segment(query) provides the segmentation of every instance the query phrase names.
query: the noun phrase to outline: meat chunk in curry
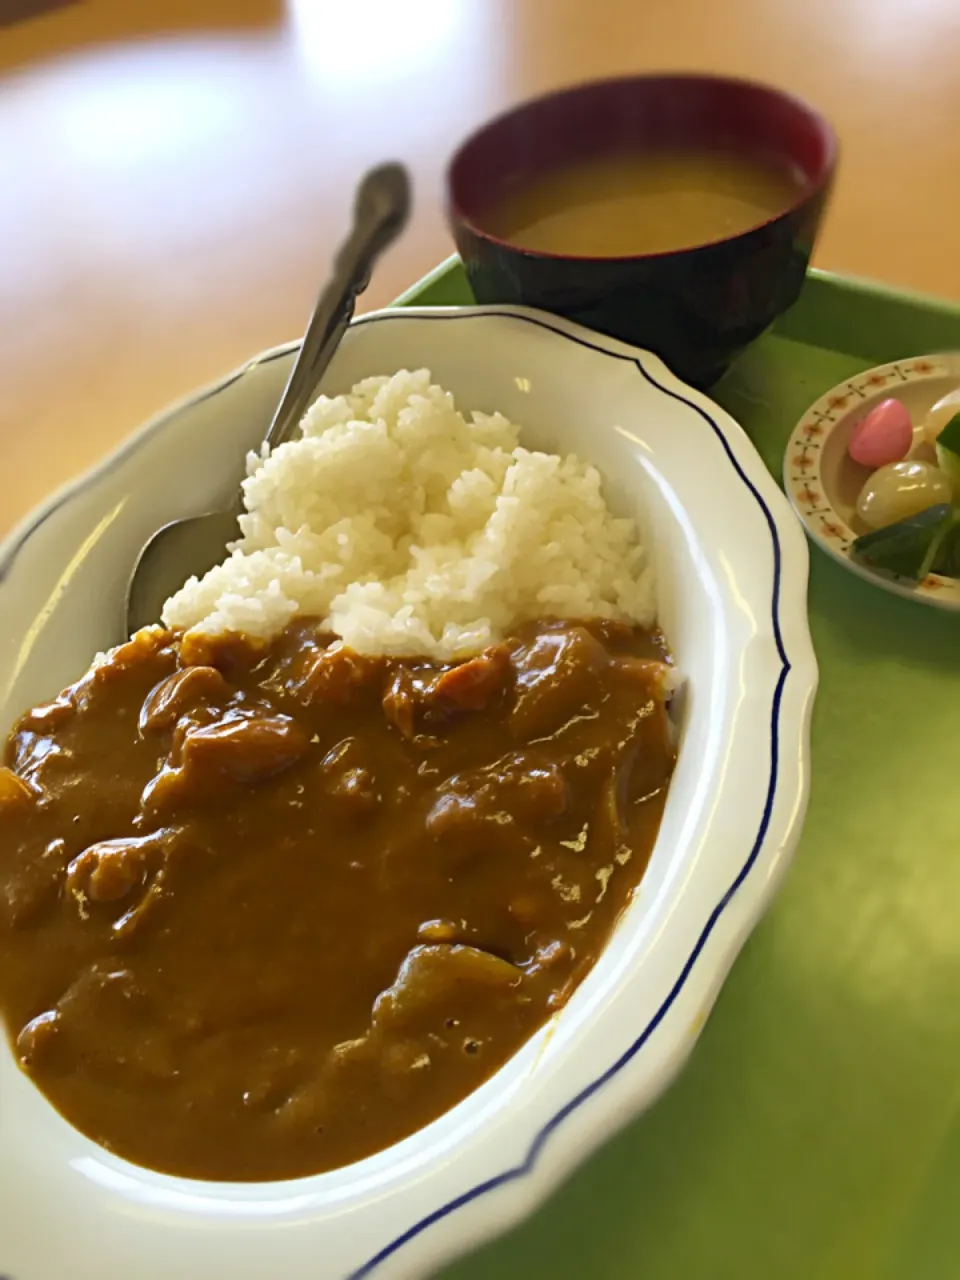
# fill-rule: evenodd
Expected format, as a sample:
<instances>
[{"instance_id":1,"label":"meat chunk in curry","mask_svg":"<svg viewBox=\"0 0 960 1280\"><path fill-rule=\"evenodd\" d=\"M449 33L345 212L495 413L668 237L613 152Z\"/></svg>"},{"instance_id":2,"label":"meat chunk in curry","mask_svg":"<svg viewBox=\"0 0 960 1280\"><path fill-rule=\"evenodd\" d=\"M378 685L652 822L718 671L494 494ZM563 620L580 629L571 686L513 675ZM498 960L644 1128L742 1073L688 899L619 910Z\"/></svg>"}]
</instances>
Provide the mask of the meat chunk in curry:
<instances>
[{"instance_id":1,"label":"meat chunk in curry","mask_svg":"<svg viewBox=\"0 0 960 1280\"><path fill-rule=\"evenodd\" d=\"M668 659L660 636L602 622L530 624L508 641L457 665L359 656L302 619L266 648L236 637L198 642L158 629L140 633L49 704L24 715L9 737L0 778L0 1008L18 1061L63 1115L106 1148L147 1167L196 1178L247 1180L286 1178L339 1167L381 1149L433 1120L483 1082L570 997L599 954L647 866L674 761L665 705Z\"/></svg>"}]
</instances>

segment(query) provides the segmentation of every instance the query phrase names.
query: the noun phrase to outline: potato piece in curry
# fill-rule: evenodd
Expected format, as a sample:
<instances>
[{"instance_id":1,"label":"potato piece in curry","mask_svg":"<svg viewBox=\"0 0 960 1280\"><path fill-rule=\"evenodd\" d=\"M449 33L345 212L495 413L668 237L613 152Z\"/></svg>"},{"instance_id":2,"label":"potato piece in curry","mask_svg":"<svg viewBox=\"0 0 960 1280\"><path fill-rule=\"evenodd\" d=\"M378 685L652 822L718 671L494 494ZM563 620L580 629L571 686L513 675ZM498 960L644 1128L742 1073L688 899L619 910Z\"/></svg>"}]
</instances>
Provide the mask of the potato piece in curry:
<instances>
[{"instance_id":1,"label":"potato piece in curry","mask_svg":"<svg viewBox=\"0 0 960 1280\"><path fill-rule=\"evenodd\" d=\"M568 998L595 961L646 868L674 762L665 707L666 651L659 636L609 623L537 623L476 658L456 665L358 656L304 619L264 649L236 637L198 643L158 629L141 633L49 704L24 715L9 737L0 780L0 1007L19 1062L63 1116L103 1146L141 1165L193 1178L244 1180L289 1178L339 1167L383 1148L435 1119L492 1074Z\"/></svg>"}]
</instances>

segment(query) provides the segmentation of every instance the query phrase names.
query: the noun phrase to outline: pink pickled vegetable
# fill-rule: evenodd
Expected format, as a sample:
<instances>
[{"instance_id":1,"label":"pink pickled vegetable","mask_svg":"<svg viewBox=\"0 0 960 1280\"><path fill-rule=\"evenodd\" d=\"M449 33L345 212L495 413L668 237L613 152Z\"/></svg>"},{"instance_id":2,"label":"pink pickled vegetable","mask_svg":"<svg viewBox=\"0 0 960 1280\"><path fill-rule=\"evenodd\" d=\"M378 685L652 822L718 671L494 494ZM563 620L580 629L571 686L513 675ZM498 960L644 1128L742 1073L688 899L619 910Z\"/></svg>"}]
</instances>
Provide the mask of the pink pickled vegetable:
<instances>
[{"instance_id":1,"label":"pink pickled vegetable","mask_svg":"<svg viewBox=\"0 0 960 1280\"><path fill-rule=\"evenodd\" d=\"M856 462L873 469L904 459L912 445L913 429L909 412L900 401L890 398L879 403L854 427L848 446L849 455Z\"/></svg>"}]
</instances>

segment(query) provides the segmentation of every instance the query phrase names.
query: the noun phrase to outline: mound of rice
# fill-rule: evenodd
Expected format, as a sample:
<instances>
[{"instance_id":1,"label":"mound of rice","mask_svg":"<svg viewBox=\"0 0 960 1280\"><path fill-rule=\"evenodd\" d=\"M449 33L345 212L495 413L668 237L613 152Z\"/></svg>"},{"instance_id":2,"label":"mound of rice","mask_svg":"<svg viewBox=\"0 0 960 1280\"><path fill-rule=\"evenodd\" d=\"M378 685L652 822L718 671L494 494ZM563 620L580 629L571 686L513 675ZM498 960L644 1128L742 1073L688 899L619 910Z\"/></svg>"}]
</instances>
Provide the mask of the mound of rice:
<instances>
[{"instance_id":1,"label":"mound of rice","mask_svg":"<svg viewBox=\"0 0 960 1280\"><path fill-rule=\"evenodd\" d=\"M364 380L345 395L319 398L304 417L301 437L268 453L249 455L240 538L225 561L201 578L192 578L163 607L165 625L211 634L232 631L269 639L297 615L317 616L356 651L451 659L466 656L501 638L524 620L541 617L618 619L649 625L654 617L653 587L633 521L613 517L604 502L598 471L578 459L528 451L518 445L519 428L499 414L462 416L449 392L432 383L427 369Z\"/></svg>"}]
</instances>

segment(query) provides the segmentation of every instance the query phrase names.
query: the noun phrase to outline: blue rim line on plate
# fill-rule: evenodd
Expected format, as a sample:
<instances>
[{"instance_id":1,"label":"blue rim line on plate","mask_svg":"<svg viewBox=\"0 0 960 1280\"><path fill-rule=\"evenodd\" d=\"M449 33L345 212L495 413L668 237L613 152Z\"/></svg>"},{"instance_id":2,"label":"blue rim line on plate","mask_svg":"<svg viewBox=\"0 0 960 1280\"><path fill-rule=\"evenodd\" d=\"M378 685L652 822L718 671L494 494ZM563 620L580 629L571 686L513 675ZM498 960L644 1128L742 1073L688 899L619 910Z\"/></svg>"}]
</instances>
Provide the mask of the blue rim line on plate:
<instances>
[{"instance_id":1,"label":"blue rim line on plate","mask_svg":"<svg viewBox=\"0 0 960 1280\"><path fill-rule=\"evenodd\" d=\"M540 319L510 311L485 311L415 316L419 319L445 321L491 317L508 318L539 327L608 357L633 364L648 383L667 396L693 409L712 429L737 474L761 508L771 537L773 552L772 626L781 665L771 706L771 751L768 789L758 831L746 861L710 915L670 992L638 1036L616 1061L563 1106L540 1128L522 1162L460 1194L413 1224L347 1276L345 1280L366 1280L379 1265L426 1229L463 1206L504 1185L530 1174L551 1133L616 1075L635 1057L671 1009L725 909L755 864L769 826L775 798L779 764L779 724L782 695L787 676L792 669L783 644L779 614L782 553L776 524L767 504L740 466L721 428L704 408L658 382L638 358L619 353L568 333ZM26 542L54 513L96 479L110 471L162 427L182 407L209 399L239 380L250 368L290 355L299 343L291 343L258 357L213 386L173 407L114 454L107 462L54 497L20 533L0 563L0 584L5 579ZM357 318L355 324L369 324L396 319L404 314L400 311Z\"/></svg>"}]
</instances>

